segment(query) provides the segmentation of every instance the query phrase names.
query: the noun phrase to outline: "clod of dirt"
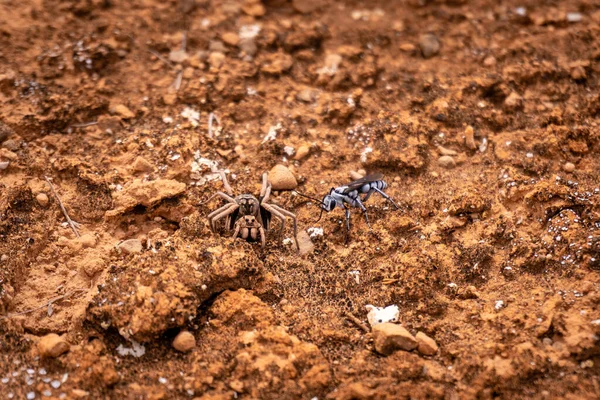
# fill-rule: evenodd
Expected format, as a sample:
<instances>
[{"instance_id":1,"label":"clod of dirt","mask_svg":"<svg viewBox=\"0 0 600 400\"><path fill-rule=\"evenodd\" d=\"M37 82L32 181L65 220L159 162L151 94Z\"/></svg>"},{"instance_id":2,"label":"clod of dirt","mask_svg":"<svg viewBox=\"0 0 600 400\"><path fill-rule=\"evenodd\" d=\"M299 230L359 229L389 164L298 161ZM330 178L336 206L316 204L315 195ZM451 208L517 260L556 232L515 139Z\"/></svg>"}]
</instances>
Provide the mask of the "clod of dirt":
<instances>
[{"instance_id":1,"label":"clod of dirt","mask_svg":"<svg viewBox=\"0 0 600 400\"><path fill-rule=\"evenodd\" d=\"M570 162L568 162L563 165L563 170L566 172L570 173L574 171L575 171L576 165Z\"/></svg>"},{"instance_id":2,"label":"clod of dirt","mask_svg":"<svg viewBox=\"0 0 600 400\"><path fill-rule=\"evenodd\" d=\"M117 104L112 106L111 105L110 111L112 114L116 114L117 115L123 119L131 119L135 117L135 113L134 113L126 106L122 104Z\"/></svg>"},{"instance_id":3,"label":"clod of dirt","mask_svg":"<svg viewBox=\"0 0 600 400\"><path fill-rule=\"evenodd\" d=\"M51 333L41 338L37 345L40 356L50 358L55 358L68 351L70 347L68 343L61 337L54 333Z\"/></svg>"},{"instance_id":4,"label":"clod of dirt","mask_svg":"<svg viewBox=\"0 0 600 400\"><path fill-rule=\"evenodd\" d=\"M129 239L122 242L118 245L118 248L122 251L127 254L141 253L143 248L142 242L138 239Z\"/></svg>"},{"instance_id":5,"label":"clod of dirt","mask_svg":"<svg viewBox=\"0 0 600 400\"><path fill-rule=\"evenodd\" d=\"M39 193L36 197L36 201L37 201L39 205L45 208L49 203L49 199L47 195L44 193Z\"/></svg>"},{"instance_id":6,"label":"clod of dirt","mask_svg":"<svg viewBox=\"0 0 600 400\"><path fill-rule=\"evenodd\" d=\"M438 346L436 342L431 338L422 332L418 332L415 337L418 343L417 349L421 354L426 355L435 355L438 350Z\"/></svg>"},{"instance_id":7,"label":"clod of dirt","mask_svg":"<svg viewBox=\"0 0 600 400\"><path fill-rule=\"evenodd\" d=\"M263 330L246 331L240 334L239 351L235 357L235 367L230 376L230 381L235 381L236 388L248 393L250 398L279 398L280 393L285 393L288 398L312 397L329 385L332 379L328 364L316 345L300 341L296 336L288 334L282 326L271 326ZM258 375L263 383L259 386L254 383Z\"/></svg>"},{"instance_id":8,"label":"clod of dirt","mask_svg":"<svg viewBox=\"0 0 600 400\"><path fill-rule=\"evenodd\" d=\"M421 36L419 40L419 44L423 57L427 59L433 57L439 53L440 49L440 43L438 39L434 34L429 33Z\"/></svg>"},{"instance_id":9,"label":"clod of dirt","mask_svg":"<svg viewBox=\"0 0 600 400\"><path fill-rule=\"evenodd\" d=\"M132 209L139 205L150 207L165 199L175 197L185 192L186 184L174 180L160 179L153 181L147 182L137 179L122 190L113 194L115 209L111 210L106 213L107 217L119 215Z\"/></svg>"},{"instance_id":10,"label":"clod of dirt","mask_svg":"<svg viewBox=\"0 0 600 400\"><path fill-rule=\"evenodd\" d=\"M184 330L179 333L175 338L172 343L173 347L178 351L183 352L188 352L192 350L196 347L196 343L194 335L188 331Z\"/></svg>"},{"instance_id":11,"label":"clod of dirt","mask_svg":"<svg viewBox=\"0 0 600 400\"><path fill-rule=\"evenodd\" d=\"M4 123L0 121L0 143L1 143L14 133L11 127Z\"/></svg>"},{"instance_id":12,"label":"clod of dirt","mask_svg":"<svg viewBox=\"0 0 600 400\"><path fill-rule=\"evenodd\" d=\"M215 317L209 321L211 325L218 328L226 326L236 328L234 329L252 330L256 328L265 327L273 324L275 320L273 310L251 292L244 289L240 289L235 291L226 291L217 298L209 312Z\"/></svg>"},{"instance_id":13,"label":"clod of dirt","mask_svg":"<svg viewBox=\"0 0 600 400\"><path fill-rule=\"evenodd\" d=\"M523 104L523 99L519 94L515 92L511 92L506 98L504 102L505 107L510 110L516 110L522 108Z\"/></svg>"},{"instance_id":14,"label":"clod of dirt","mask_svg":"<svg viewBox=\"0 0 600 400\"><path fill-rule=\"evenodd\" d=\"M382 323L375 326L372 331L375 349L381 354L388 355L398 350L410 351L414 349L419 345L417 341L404 327L388 322L386 323Z\"/></svg>"},{"instance_id":15,"label":"clod of dirt","mask_svg":"<svg viewBox=\"0 0 600 400\"><path fill-rule=\"evenodd\" d=\"M292 0L292 5L295 10L303 14L309 14L315 11L324 4L321 0Z\"/></svg>"},{"instance_id":16,"label":"clod of dirt","mask_svg":"<svg viewBox=\"0 0 600 400\"><path fill-rule=\"evenodd\" d=\"M456 166L456 162L454 158L450 156L446 155L445 156L441 156L437 161L440 166L447 169L451 169L455 167Z\"/></svg>"},{"instance_id":17,"label":"clod of dirt","mask_svg":"<svg viewBox=\"0 0 600 400\"><path fill-rule=\"evenodd\" d=\"M288 168L282 165L277 165L269 171L268 177L269 181L272 185L272 190L294 190L297 186L297 182L294 176Z\"/></svg>"},{"instance_id":18,"label":"clod of dirt","mask_svg":"<svg viewBox=\"0 0 600 400\"><path fill-rule=\"evenodd\" d=\"M256 17L264 16L266 13L266 9L264 5L262 4L260 0L246 0L244 6L243 4L242 9L247 15L251 16Z\"/></svg>"},{"instance_id":19,"label":"clod of dirt","mask_svg":"<svg viewBox=\"0 0 600 400\"><path fill-rule=\"evenodd\" d=\"M135 159L131 167L132 172L137 173L149 173L154 171L154 166L146 159L145 158L140 156Z\"/></svg>"}]
</instances>

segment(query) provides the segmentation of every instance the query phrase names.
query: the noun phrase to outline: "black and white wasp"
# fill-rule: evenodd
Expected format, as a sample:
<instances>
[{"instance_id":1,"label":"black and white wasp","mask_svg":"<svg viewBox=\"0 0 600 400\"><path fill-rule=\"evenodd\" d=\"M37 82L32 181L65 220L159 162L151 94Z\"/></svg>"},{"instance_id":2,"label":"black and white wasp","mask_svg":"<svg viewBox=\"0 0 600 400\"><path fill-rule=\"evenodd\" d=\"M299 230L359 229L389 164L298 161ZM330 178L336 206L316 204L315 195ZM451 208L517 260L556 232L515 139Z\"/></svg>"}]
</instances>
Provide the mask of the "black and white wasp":
<instances>
[{"instance_id":1,"label":"black and white wasp","mask_svg":"<svg viewBox=\"0 0 600 400\"><path fill-rule=\"evenodd\" d=\"M350 207L360 208L365 216L367 224L371 230L367 210L363 203L367 201L373 193L378 193L398 209L399 207L390 196L382 191L387 188L387 184L383 179L383 174L377 173L369 175L340 187L335 188L331 188L330 192L320 201L297 192L301 196L320 202L321 213L317 221L321 219L323 211L329 212L338 207L344 208L345 212L347 230L350 231Z\"/></svg>"}]
</instances>

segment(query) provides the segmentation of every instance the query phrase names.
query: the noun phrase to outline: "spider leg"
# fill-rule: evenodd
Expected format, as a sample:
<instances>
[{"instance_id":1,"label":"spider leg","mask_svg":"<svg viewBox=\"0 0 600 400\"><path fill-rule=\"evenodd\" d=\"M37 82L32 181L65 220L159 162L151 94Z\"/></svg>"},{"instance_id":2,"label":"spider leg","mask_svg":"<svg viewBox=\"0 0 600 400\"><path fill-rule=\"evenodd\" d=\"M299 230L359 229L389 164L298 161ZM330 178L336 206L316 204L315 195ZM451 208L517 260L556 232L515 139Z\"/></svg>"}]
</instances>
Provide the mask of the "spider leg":
<instances>
[{"instance_id":1,"label":"spider leg","mask_svg":"<svg viewBox=\"0 0 600 400\"><path fill-rule=\"evenodd\" d=\"M297 218L295 214L287 210L286 210L279 206L272 204L268 204L273 208L278 211L285 216L290 218L293 222L294 230L294 241L295 239L297 249L299 250L299 245L297 239Z\"/></svg>"},{"instance_id":2,"label":"spider leg","mask_svg":"<svg viewBox=\"0 0 600 400\"><path fill-rule=\"evenodd\" d=\"M239 223L241 220L242 219L238 220L238 223L236 223L234 233L232 236L232 239L235 240L240 232L241 224Z\"/></svg>"},{"instance_id":3,"label":"spider leg","mask_svg":"<svg viewBox=\"0 0 600 400\"><path fill-rule=\"evenodd\" d=\"M281 212L274 208L272 204L263 204L262 206L268 211L270 212L281 221L282 225L279 232L280 236L282 234L285 227L285 224L286 218Z\"/></svg>"},{"instance_id":4,"label":"spider leg","mask_svg":"<svg viewBox=\"0 0 600 400\"><path fill-rule=\"evenodd\" d=\"M394 205L396 209L397 209L401 208L395 203L393 199L381 190L377 188L374 188L378 193L388 201Z\"/></svg>"},{"instance_id":5,"label":"spider leg","mask_svg":"<svg viewBox=\"0 0 600 400\"><path fill-rule=\"evenodd\" d=\"M208 219L212 227L213 232L216 231L216 221L232 213L239 208L239 206L236 202L236 204L229 204L217 210L217 211L221 211L220 212ZM213 215L216 211L212 213Z\"/></svg>"},{"instance_id":6,"label":"spider leg","mask_svg":"<svg viewBox=\"0 0 600 400\"><path fill-rule=\"evenodd\" d=\"M228 182L225 172L223 170L219 170L219 173L221 177L224 187L225 190L229 196L233 196L233 192L231 187Z\"/></svg>"},{"instance_id":7,"label":"spider leg","mask_svg":"<svg viewBox=\"0 0 600 400\"><path fill-rule=\"evenodd\" d=\"M375 191L375 189L372 189L368 191L366 195L362 200L362 202L366 202Z\"/></svg>"},{"instance_id":8,"label":"spider leg","mask_svg":"<svg viewBox=\"0 0 600 400\"><path fill-rule=\"evenodd\" d=\"M257 228L258 228L261 239L261 247L263 247L264 249L266 242L266 237L264 229L262 225L260 224L259 223Z\"/></svg>"},{"instance_id":9,"label":"spider leg","mask_svg":"<svg viewBox=\"0 0 600 400\"><path fill-rule=\"evenodd\" d=\"M268 200L270 193L271 189L271 185L268 181L268 174L265 172L262 176L262 185L259 199L261 203Z\"/></svg>"}]
</instances>

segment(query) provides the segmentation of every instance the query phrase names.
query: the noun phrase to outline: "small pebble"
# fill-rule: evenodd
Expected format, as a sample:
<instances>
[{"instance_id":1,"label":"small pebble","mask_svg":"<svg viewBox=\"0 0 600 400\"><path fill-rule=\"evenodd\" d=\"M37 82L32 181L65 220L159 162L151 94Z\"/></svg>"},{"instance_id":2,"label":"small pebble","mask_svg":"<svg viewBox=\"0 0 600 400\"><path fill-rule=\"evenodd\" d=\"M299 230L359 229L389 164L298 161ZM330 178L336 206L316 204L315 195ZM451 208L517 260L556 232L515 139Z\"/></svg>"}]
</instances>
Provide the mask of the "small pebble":
<instances>
[{"instance_id":1,"label":"small pebble","mask_svg":"<svg viewBox=\"0 0 600 400\"><path fill-rule=\"evenodd\" d=\"M399 46L400 50L404 52L413 52L416 50L416 46L410 43L404 43Z\"/></svg>"},{"instance_id":2,"label":"small pebble","mask_svg":"<svg viewBox=\"0 0 600 400\"><path fill-rule=\"evenodd\" d=\"M188 352L196 347L196 342L193 334L188 331L184 330L179 333L174 339L172 344L174 348L178 351L183 352Z\"/></svg>"},{"instance_id":3,"label":"small pebble","mask_svg":"<svg viewBox=\"0 0 600 400\"><path fill-rule=\"evenodd\" d=\"M7 169L10 163L9 161L2 161L4 162L0 162L0 170L4 170Z\"/></svg>"},{"instance_id":4,"label":"small pebble","mask_svg":"<svg viewBox=\"0 0 600 400\"><path fill-rule=\"evenodd\" d=\"M180 49L178 50L174 50L169 53L169 60L174 63L180 64L187 60L188 56L188 55L185 50Z\"/></svg>"},{"instance_id":5,"label":"small pebble","mask_svg":"<svg viewBox=\"0 0 600 400\"><path fill-rule=\"evenodd\" d=\"M523 102L523 100L521 96L515 92L511 92L506 98L504 101L504 105L509 108L512 109L516 109L521 107Z\"/></svg>"},{"instance_id":6,"label":"small pebble","mask_svg":"<svg viewBox=\"0 0 600 400\"><path fill-rule=\"evenodd\" d=\"M294 157L295 160L302 160L306 158L310 153L310 147L307 145L301 145L296 152L295 156Z\"/></svg>"},{"instance_id":7,"label":"small pebble","mask_svg":"<svg viewBox=\"0 0 600 400\"><path fill-rule=\"evenodd\" d=\"M258 49L254 38L244 38L239 41L238 46L241 52L245 55L250 57L254 57L256 54Z\"/></svg>"},{"instance_id":8,"label":"small pebble","mask_svg":"<svg viewBox=\"0 0 600 400\"><path fill-rule=\"evenodd\" d=\"M434 340L422 332L418 332L415 337L418 343L417 349L421 354L426 355L435 355L438 350L438 346Z\"/></svg>"},{"instance_id":9,"label":"small pebble","mask_svg":"<svg viewBox=\"0 0 600 400\"><path fill-rule=\"evenodd\" d=\"M438 54L440 50L440 44L438 38L433 34L429 33L420 36L419 44L423 57L427 59L431 58Z\"/></svg>"},{"instance_id":10,"label":"small pebble","mask_svg":"<svg viewBox=\"0 0 600 400\"><path fill-rule=\"evenodd\" d=\"M223 41L223 42L231 46L237 46L239 42L240 38L239 38L238 34L237 34L233 32L226 32L228 33L224 33L221 37Z\"/></svg>"},{"instance_id":11,"label":"small pebble","mask_svg":"<svg viewBox=\"0 0 600 400\"><path fill-rule=\"evenodd\" d=\"M454 158L446 155L447 156L441 156L437 161L439 166L448 169L454 168L456 166L456 162Z\"/></svg>"},{"instance_id":12,"label":"small pebble","mask_svg":"<svg viewBox=\"0 0 600 400\"><path fill-rule=\"evenodd\" d=\"M576 12L569 12L571 13L567 13L566 17L568 22L578 22L582 21L583 17L584 16L580 13Z\"/></svg>"},{"instance_id":13,"label":"small pebble","mask_svg":"<svg viewBox=\"0 0 600 400\"><path fill-rule=\"evenodd\" d=\"M570 173L574 171L576 167L575 164L571 163L572 162L568 162L563 165L563 170L566 172Z\"/></svg>"},{"instance_id":14,"label":"small pebble","mask_svg":"<svg viewBox=\"0 0 600 400\"><path fill-rule=\"evenodd\" d=\"M126 106L122 104L118 104L111 107L110 110L112 114L115 114L121 117L121 119L130 119L135 117L135 114Z\"/></svg>"},{"instance_id":15,"label":"small pebble","mask_svg":"<svg viewBox=\"0 0 600 400\"><path fill-rule=\"evenodd\" d=\"M39 353L42 357L53 358L57 357L62 354L68 351L70 347L68 343L63 339L55 333L51 333L41 338L37 345Z\"/></svg>"},{"instance_id":16,"label":"small pebble","mask_svg":"<svg viewBox=\"0 0 600 400\"><path fill-rule=\"evenodd\" d=\"M269 181L272 185L272 190L294 190L297 186L297 182L295 178L291 172L288 168L282 165L277 165L273 167L269 173Z\"/></svg>"},{"instance_id":17,"label":"small pebble","mask_svg":"<svg viewBox=\"0 0 600 400\"><path fill-rule=\"evenodd\" d=\"M36 201L37 201L39 205L45 208L49 203L49 199L47 195L44 193L39 193L36 197Z\"/></svg>"},{"instance_id":18,"label":"small pebble","mask_svg":"<svg viewBox=\"0 0 600 400\"><path fill-rule=\"evenodd\" d=\"M3 143L2 147L10 151L14 152L19 150L20 146L20 141L13 139L8 139Z\"/></svg>"},{"instance_id":19,"label":"small pebble","mask_svg":"<svg viewBox=\"0 0 600 400\"><path fill-rule=\"evenodd\" d=\"M208 58L208 61L211 67L218 69L223 65L225 59L225 55L223 53L219 52L211 52Z\"/></svg>"},{"instance_id":20,"label":"small pebble","mask_svg":"<svg viewBox=\"0 0 600 400\"><path fill-rule=\"evenodd\" d=\"M307 103L310 103L314 102L315 98L315 94L313 90L309 89L304 89L297 94L296 97L297 100Z\"/></svg>"},{"instance_id":21,"label":"small pebble","mask_svg":"<svg viewBox=\"0 0 600 400\"><path fill-rule=\"evenodd\" d=\"M384 355L388 355L397 350L401 350L410 351L414 349L419 345L417 341L404 327L388 322L375 325L372 330L374 345L377 352Z\"/></svg>"},{"instance_id":22,"label":"small pebble","mask_svg":"<svg viewBox=\"0 0 600 400\"><path fill-rule=\"evenodd\" d=\"M477 146L474 137L474 131L473 127L469 125L469 126L466 127L465 132L465 143L469 149L474 150L478 147Z\"/></svg>"},{"instance_id":23,"label":"small pebble","mask_svg":"<svg viewBox=\"0 0 600 400\"><path fill-rule=\"evenodd\" d=\"M441 155L450 156L455 156L459 154L455 151L456 150L446 148L442 146L438 145L437 147L438 151Z\"/></svg>"},{"instance_id":24,"label":"small pebble","mask_svg":"<svg viewBox=\"0 0 600 400\"><path fill-rule=\"evenodd\" d=\"M298 234L297 238L299 249L299 253L301 256L306 254L310 254L313 253L315 247L308 233L303 230L301 230Z\"/></svg>"},{"instance_id":25,"label":"small pebble","mask_svg":"<svg viewBox=\"0 0 600 400\"><path fill-rule=\"evenodd\" d=\"M129 239L122 242L118 245L118 248L125 253L129 254L136 253L141 253L142 249L143 249L142 242L138 239Z\"/></svg>"},{"instance_id":26,"label":"small pebble","mask_svg":"<svg viewBox=\"0 0 600 400\"><path fill-rule=\"evenodd\" d=\"M150 172L154 171L154 166L147 160L143 157L139 156L134 161L131 168L133 172L140 173L150 173Z\"/></svg>"}]
</instances>

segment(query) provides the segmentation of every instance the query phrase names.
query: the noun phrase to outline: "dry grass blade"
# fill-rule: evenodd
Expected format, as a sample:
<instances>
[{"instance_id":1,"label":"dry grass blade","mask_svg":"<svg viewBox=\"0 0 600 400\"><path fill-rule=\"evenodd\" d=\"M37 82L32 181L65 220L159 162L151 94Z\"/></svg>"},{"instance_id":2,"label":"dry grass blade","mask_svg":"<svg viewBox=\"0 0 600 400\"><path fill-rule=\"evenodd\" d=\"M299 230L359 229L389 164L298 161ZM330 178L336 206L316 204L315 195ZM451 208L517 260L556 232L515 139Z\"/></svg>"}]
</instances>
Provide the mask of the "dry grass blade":
<instances>
[{"instance_id":1,"label":"dry grass blade","mask_svg":"<svg viewBox=\"0 0 600 400\"><path fill-rule=\"evenodd\" d=\"M78 233L75 223L72 221L67 212L51 181L50 180L47 176L45 176L45 180L47 181L50 186L52 192L56 199L68 223L76 236L76 237L80 237L79 231Z\"/></svg>"}]
</instances>

